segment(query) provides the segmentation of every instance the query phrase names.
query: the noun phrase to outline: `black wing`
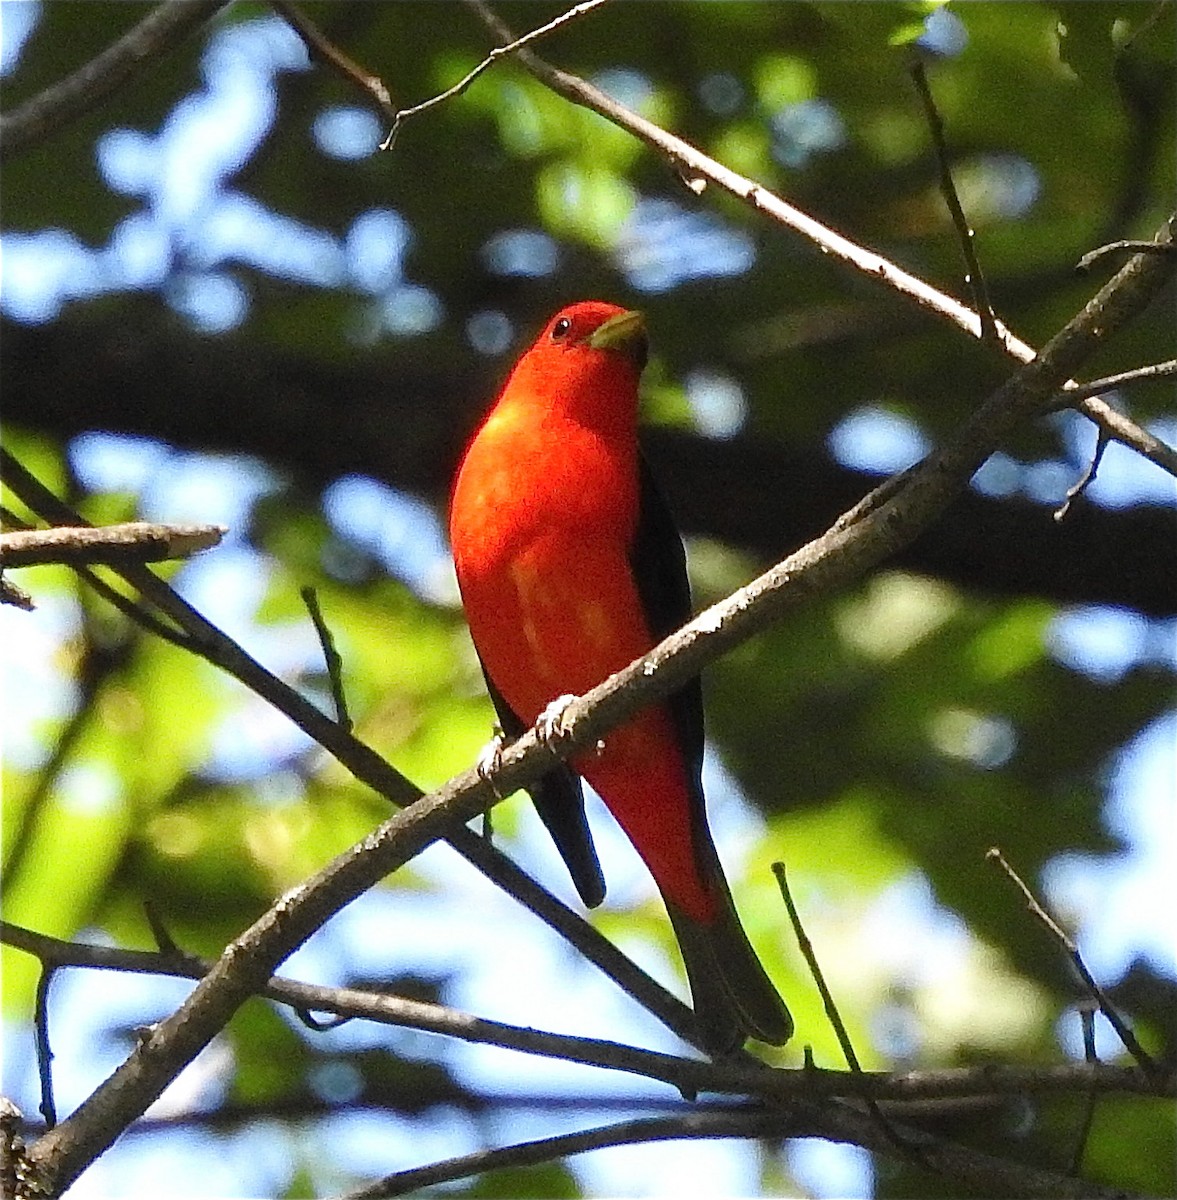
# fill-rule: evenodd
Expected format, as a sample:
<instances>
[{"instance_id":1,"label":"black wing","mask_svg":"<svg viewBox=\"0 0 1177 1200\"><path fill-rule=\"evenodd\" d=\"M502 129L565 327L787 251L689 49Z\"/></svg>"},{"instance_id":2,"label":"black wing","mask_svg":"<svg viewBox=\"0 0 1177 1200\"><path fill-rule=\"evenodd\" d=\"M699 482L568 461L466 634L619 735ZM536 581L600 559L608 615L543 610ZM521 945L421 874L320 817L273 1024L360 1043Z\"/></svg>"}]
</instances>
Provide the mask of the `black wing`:
<instances>
[{"instance_id":1,"label":"black wing","mask_svg":"<svg viewBox=\"0 0 1177 1200\"><path fill-rule=\"evenodd\" d=\"M660 641L687 622L692 617L690 588L682 539L645 458L639 455L639 521L630 554L630 563L650 632L656 641ZM700 805L699 820L703 819L701 780L704 745L703 713L701 685L697 676L670 696L667 701Z\"/></svg>"},{"instance_id":2,"label":"black wing","mask_svg":"<svg viewBox=\"0 0 1177 1200\"><path fill-rule=\"evenodd\" d=\"M566 865L581 900L589 908L598 906L605 897L605 883L586 818L581 780L568 768L561 764L545 775L528 790L536 809ZM483 666L483 674L503 733L512 741L522 735L527 727L506 702Z\"/></svg>"}]
</instances>

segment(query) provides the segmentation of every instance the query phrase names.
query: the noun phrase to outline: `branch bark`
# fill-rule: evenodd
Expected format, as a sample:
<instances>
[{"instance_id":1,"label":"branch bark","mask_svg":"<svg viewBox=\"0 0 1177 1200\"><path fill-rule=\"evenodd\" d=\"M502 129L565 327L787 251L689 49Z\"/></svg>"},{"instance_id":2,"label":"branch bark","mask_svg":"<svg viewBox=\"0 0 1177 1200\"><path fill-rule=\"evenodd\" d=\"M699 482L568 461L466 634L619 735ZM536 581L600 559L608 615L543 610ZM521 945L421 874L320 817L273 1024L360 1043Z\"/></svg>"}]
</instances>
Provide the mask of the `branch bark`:
<instances>
[{"instance_id":1,"label":"branch bark","mask_svg":"<svg viewBox=\"0 0 1177 1200\"><path fill-rule=\"evenodd\" d=\"M0 567L16 568L50 564L109 564L123 562L149 562L186 557L219 544L227 530L225 526L201 524L167 524L132 522L106 526L59 526L48 529L19 530L0 533Z\"/></svg>"}]
</instances>

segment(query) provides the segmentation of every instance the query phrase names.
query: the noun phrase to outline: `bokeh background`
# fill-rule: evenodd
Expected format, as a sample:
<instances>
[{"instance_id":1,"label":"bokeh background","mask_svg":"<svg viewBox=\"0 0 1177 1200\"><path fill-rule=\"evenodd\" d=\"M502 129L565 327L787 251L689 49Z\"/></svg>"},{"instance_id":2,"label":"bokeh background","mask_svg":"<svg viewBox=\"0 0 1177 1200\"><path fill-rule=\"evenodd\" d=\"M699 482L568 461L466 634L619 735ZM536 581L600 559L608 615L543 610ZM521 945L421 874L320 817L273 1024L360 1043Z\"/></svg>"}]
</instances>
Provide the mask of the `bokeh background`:
<instances>
[{"instance_id":1,"label":"bokeh background","mask_svg":"<svg viewBox=\"0 0 1177 1200\"><path fill-rule=\"evenodd\" d=\"M321 651L298 591L313 584L338 643L356 732L424 788L471 764L493 721L460 611L444 533L445 491L461 448L521 344L559 304L591 295L644 308L655 346L645 385L649 454L685 531L698 605L717 599L826 525L884 474L908 465L959 424L1010 365L711 188L698 195L631 137L500 62L461 96L405 124L392 153L377 150L388 125L360 92L320 65L269 5L238 2L93 112L6 162L0 180L0 364L7 447L94 522L138 518L226 523L225 545L165 573L189 600L269 667L328 707ZM996 843L1049 903L1152 1050L1173 1053L1175 1025L1175 481L1116 444L1064 521L1051 519L1094 451L1093 427L1061 412L1018 431L933 531L854 589L798 612L706 673L711 820L748 930L798 1018L799 1037L772 1061L842 1065L768 870L781 858L865 1066L883 1068L1081 1060L1079 992L1065 960L983 854ZM918 45L946 124L954 172L999 316L1038 345L1079 309L1102 277L1075 273L1079 255L1115 237L1149 237L1173 204L1174 29L1171 14L1140 3L883 4L695 3L608 4L552 36L540 52L937 286L963 295L963 268L905 57ZM137 631L62 569L24 572L37 611L0 610L4 680L4 917L48 934L150 948L147 899L185 949L213 955L273 900L387 816L387 809L263 702L178 649ZM88 1196L236 1196L323 1196L393 1169L682 1104L666 1087L364 1023L312 1034L286 1012L252 1001L154 1108L70 1193ZM681 1051L677 1040L456 856L438 846L339 914L285 968L300 979L390 987L501 1020ZM945 1187L852 1147L802 1142L630 1146L463 1184L466 1194L914 1196ZM465 4L308 2L302 9L406 106L449 86L487 52L490 37ZM182 982L76 971L55 977L50 1006L57 1107L66 1114L187 991ZM6 112L86 61L148 12L141 4L2 2L0 68ZM686 995L668 926L649 878L599 803L591 809L610 893L592 921L650 971ZM1121 1100L1099 1104L1085 1162L1091 1176L1157 1195L1174 1190L1172 1106ZM1065 1165L1082 1106L1062 1101L989 1110L954 1134L1002 1154ZM38 1097L30 1015L37 964L5 948L3 1091L34 1116ZM570 903L568 878L522 796L495 810L497 843ZM1171 299L1138 318L1090 367L1097 375L1172 356ZM1116 398L1158 435L1177 440L1171 382ZM559 13L551 3L496 6L520 33ZM1101 1022L1096 1046L1109 1061L1122 1050Z\"/></svg>"}]
</instances>

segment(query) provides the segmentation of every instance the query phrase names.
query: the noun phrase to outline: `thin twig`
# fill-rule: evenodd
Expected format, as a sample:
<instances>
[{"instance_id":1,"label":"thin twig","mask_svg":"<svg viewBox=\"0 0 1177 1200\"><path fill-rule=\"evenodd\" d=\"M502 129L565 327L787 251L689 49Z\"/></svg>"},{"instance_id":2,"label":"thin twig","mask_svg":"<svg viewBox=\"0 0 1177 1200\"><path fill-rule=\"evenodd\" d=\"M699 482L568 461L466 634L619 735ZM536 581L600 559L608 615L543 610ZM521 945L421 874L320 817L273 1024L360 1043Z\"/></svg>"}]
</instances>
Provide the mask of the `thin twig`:
<instances>
[{"instance_id":1,"label":"thin twig","mask_svg":"<svg viewBox=\"0 0 1177 1200\"><path fill-rule=\"evenodd\" d=\"M339 1200L382 1200L495 1170L532 1166L600 1148L672 1140L706 1138L749 1138L780 1136L782 1126L788 1127L788 1119L782 1113L767 1113L756 1108L705 1112L692 1112L670 1117L639 1118L574 1133L543 1138L502 1147L485 1149L425 1166L393 1173L367 1186L345 1193Z\"/></svg>"},{"instance_id":2,"label":"thin twig","mask_svg":"<svg viewBox=\"0 0 1177 1200\"><path fill-rule=\"evenodd\" d=\"M850 1141L876 1151L888 1150L888 1142L870 1118L850 1106L836 1104L819 1106L801 1102L779 1108L744 1107L687 1113L670 1117L641 1118L572 1134L484 1150L425 1167L397 1173L344 1195L340 1200L379 1200L500 1168L529 1166L604 1147L658 1141L708 1138L779 1139L786 1137L821 1137L836 1141ZM901 1136L920 1145L931 1170L955 1181L970 1194L1054 1197L1076 1200L1125 1200L1126 1193L1038 1167L1000 1159L968 1147L935 1139L915 1127L903 1127Z\"/></svg>"},{"instance_id":3,"label":"thin twig","mask_svg":"<svg viewBox=\"0 0 1177 1200\"><path fill-rule=\"evenodd\" d=\"M323 616L315 587L307 585L300 589L300 594L311 618L322 650L329 681L338 724L344 729L349 731L354 727L349 714L342 678L342 661L335 644L333 635Z\"/></svg>"},{"instance_id":4,"label":"thin twig","mask_svg":"<svg viewBox=\"0 0 1177 1200\"><path fill-rule=\"evenodd\" d=\"M843 1021L817 961L815 952L801 920L790 890L784 862L776 861L771 865L798 944L821 996L826 1015L835 1032L844 1055L852 1072L861 1073L862 1069Z\"/></svg>"},{"instance_id":5,"label":"thin twig","mask_svg":"<svg viewBox=\"0 0 1177 1200\"><path fill-rule=\"evenodd\" d=\"M388 120L395 119L397 111L387 87L379 77L366 70L340 49L290 0L271 0L271 5L302 39L311 57L329 66L369 96Z\"/></svg>"},{"instance_id":6,"label":"thin twig","mask_svg":"<svg viewBox=\"0 0 1177 1200\"><path fill-rule=\"evenodd\" d=\"M816 957L815 951L805 929L789 887L785 864L781 861L772 862L772 869L788 914L796 940L821 996L825 1013L835 1033L852 1074L861 1076L863 1072L852 1042ZM911 1155L918 1165L922 1165L914 1147L909 1145L899 1136L890 1122L883 1114L874 1098L867 1098L866 1103L868 1110L893 1145L903 1153Z\"/></svg>"},{"instance_id":7,"label":"thin twig","mask_svg":"<svg viewBox=\"0 0 1177 1200\"><path fill-rule=\"evenodd\" d=\"M998 847L991 847L985 856L988 860L997 864L1021 892L1032 915L1038 919L1066 951L1088 991L1129 1052L1144 1072L1155 1078L1160 1073L1157 1064L1143 1048L1088 969L1075 943L1040 904L1026 884L1008 862Z\"/></svg>"},{"instance_id":8,"label":"thin twig","mask_svg":"<svg viewBox=\"0 0 1177 1200\"><path fill-rule=\"evenodd\" d=\"M1112 254L1124 255L1140 253L1170 254L1176 252L1177 248L1172 244L1157 243L1152 241L1133 239L1123 239L1114 241L1093 249L1082 256L1076 265L1076 270L1089 270L1099 259Z\"/></svg>"},{"instance_id":9,"label":"thin twig","mask_svg":"<svg viewBox=\"0 0 1177 1200\"><path fill-rule=\"evenodd\" d=\"M1059 393L1059 407L1070 407L1080 400L1099 395L1131 383L1177 377L1177 358L1141 367L1135 368L1072 386Z\"/></svg>"},{"instance_id":10,"label":"thin twig","mask_svg":"<svg viewBox=\"0 0 1177 1200\"><path fill-rule=\"evenodd\" d=\"M608 0L585 0L554 19L505 45L496 47L476 66L456 83L442 92L416 105L396 111L391 128L380 148L387 151L392 149L403 123L408 119L426 111L464 92L480 75L501 58L515 53L523 47L547 35L571 21L604 4Z\"/></svg>"},{"instance_id":11,"label":"thin twig","mask_svg":"<svg viewBox=\"0 0 1177 1200\"><path fill-rule=\"evenodd\" d=\"M208 968L197 955L187 952L180 947L167 928L154 902L150 899L144 899L143 906L145 916L161 957L174 966L182 967L182 973L197 978Z\"/></svg>"},{"instance_id":12,"label":"thin twig","mask_svg":"<svg viewBox=\"0 0 1177 1200\"><path fill-rule=\"evenodd\" d=\"M33 611L36 607L30 594L0 573L0 603L16 607L26 611Z\"/></svg>"},{"instance_id":13,"label":"thin twig","mask_svg":"<svg viewBox=\"0 0 1177 1200\"><path fill-rule=\"evenodd\" d=\"M49 1033L48 993L55 970L53 965L42 964L35 995L34 1020L34 1039L41 1095L39 1108L48 1129L52 1129L57 1122L52 1075L52 1054Z\"/></svg>"},{"instance_id":14,"label":"thin twig","mask_svg":"<svg viewBox=\"0 0 1177 1200\"><path fill-rule=\"evenodd\" d=\"M72 74L42 91L12 112L0 117L0 160L7 160L91 111L140 71L155 64L160 57L225 6L228 0L167 0L152 11L124 35Z\"/></svg>"},{"instance_id":15,"label":"thin twig","mask_svg":"<svg viewBox=\"0 0 1177 1200\"><path fill-rule=\"evenodd\" d=\"M980 337L983 342L1000 345L996 323L983 273L975 249L975 234L964 213L952 176L943 121L928 82L923 61L917 56L913 56L909 69L927 119L940 174L940 186L959 239L966 266L965 280L972 293L974 308L980 318Z\"/></svg>"},{"instance_id":16,"label":"thin twig","mask_svg":"<svg viewBox=\"0 0 1177 1200\"><path fill-rule=\"evenodd\" d=\"M1076 406L1079 411L1093 420L1101 432L1109 438L1127 446L1171 475L1177 476L1177 451L1143 428L1098 396L1089 396Z\"/></svg>"},{"instance_id":17,"label":"thin twig","mask_svg":"<svg viewBox=\"0 0 1177 1200\"><path fill-rule=\"evenodd\" d=\"M54 564L109 564L119 562L151 562L186 557L219 544L227 529L224 525L130 522L106 526L61 527L0 532L0 566L12 568Z\"/></svg>"},{"instance_id":18,"label":"thin twig","mask_svg":"<svg viewBox=\"0 0 1177 1200\"><path fill-rule=\"evenodd\" d=\"M1067 490L1064 501L1052 514L1055 521L1060 522L1066 517L1075 499L1082 494L1095 478L1101 461L1108 444L1108 439L1103 430L1098 429L1096 444L1086 468L1078 481Z\"/></svg>"},{"instance_id":19,"label":"thin twig","mask_svg":"<svg viewBox=\"0 0 1177 1200\"><path fill-rule=\"evenodd\" d=\"M1080 1173L1094 1118L1099 1094L1093 1089L1088 1091L1083 1116L1077 1136L1071 1163L1071 1174L1076 1176ZM1081 1022L1085 1056L1085 1060L1088 1065L1098 1065L1099 1061L1096 1051L1094 1014L1097 1010L1092 1002L1088 1001L1079 1005L1079 1017Z\"/></svg>"}]
</instances>

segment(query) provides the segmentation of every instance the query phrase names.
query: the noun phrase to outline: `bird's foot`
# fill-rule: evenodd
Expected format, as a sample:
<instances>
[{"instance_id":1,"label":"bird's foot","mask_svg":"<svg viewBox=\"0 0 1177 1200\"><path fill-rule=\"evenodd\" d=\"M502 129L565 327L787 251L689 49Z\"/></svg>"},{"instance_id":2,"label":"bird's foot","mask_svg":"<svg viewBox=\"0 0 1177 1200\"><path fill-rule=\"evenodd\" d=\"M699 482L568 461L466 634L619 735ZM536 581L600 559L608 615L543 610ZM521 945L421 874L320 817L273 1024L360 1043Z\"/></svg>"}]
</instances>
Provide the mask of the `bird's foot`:
<instances>
[{"instance_id":1,"label":"bird's foot","mask_svg":"<svg viewBox=\"0 0 1177 1200\"><path fill-rule=\"evenodd\" d=\"M493 793L499 800L503 798L493 778L493 774L498 770L501 764L502 754L506 741L503 731L496 724L492 738L482 748L477 757L475 765L476 771L480 779L490 784Z\"/></svg>"},{"instance_id":2,"label":"bird's foot","mask_svg":"<svg viewBox=\"0 0 1177 1200\"><path fill-rule=\"evenodd\" d=\"M536 733L539 740L545 743L565 736L568 731L563 724L563 719L568 709L579 697L572 694L564 694L557 697L546 706L535 722Z\"/></svg>"}]
</instances>

